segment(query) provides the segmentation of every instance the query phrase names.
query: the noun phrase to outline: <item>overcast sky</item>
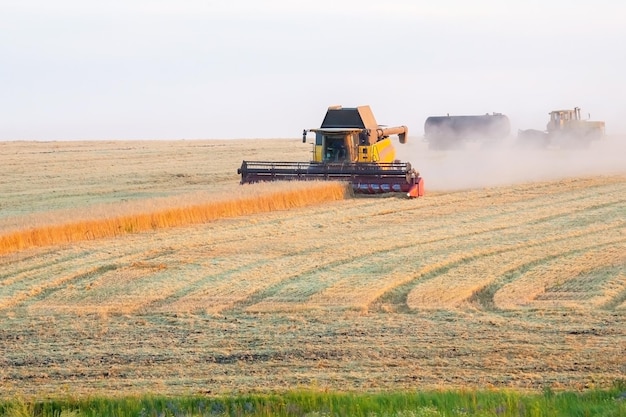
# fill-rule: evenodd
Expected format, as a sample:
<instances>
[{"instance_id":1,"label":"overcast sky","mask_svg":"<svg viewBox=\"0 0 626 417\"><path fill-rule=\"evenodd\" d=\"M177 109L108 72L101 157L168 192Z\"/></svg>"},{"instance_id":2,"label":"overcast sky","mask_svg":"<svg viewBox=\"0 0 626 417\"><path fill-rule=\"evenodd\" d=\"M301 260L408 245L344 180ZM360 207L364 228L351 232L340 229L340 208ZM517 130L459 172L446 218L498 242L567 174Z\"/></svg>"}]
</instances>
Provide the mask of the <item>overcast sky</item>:
<instances>
[{"instance_id":1,"label":"overcast sky","mask_svg":"<svg viewBox=\"0 0 626 417\"><path fill-rule=\"evenodd\" d=\"M0 0L0 140L297 138L303 129L318 127L329 104L355 105L370 104L379 124L407 125L411 136L422 136L425 118L432 115L502 112L510 117L514 133L519 128L544 129L550 109L579 107L594 120L606 120L607 134L626 133L626 2L614 0L493 1L433 0L314 0L310 1L266 0L98 0Z\"/></svg>"}]
</instances>

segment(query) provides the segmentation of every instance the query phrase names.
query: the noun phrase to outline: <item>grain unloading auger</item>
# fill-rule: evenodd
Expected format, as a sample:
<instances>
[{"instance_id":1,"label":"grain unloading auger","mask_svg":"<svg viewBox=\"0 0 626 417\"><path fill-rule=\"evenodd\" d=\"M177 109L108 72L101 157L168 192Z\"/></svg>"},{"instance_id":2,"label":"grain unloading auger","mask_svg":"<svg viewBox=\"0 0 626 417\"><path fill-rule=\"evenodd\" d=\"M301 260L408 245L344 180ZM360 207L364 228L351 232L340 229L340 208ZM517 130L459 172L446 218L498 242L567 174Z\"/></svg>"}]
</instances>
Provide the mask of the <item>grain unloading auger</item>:
<instances>
[{"instance_id":1,"label":"grain unloading auger","mask_svg":"<svg viewBox=\"0 0 626 417\"><path fill-rule=\"evenodd\" d=\"M266 181L299 180L325 180L350 182L355 192L370 194L397 192L405 192L410 198L422 196L424 192L424 181L410 163L396 160L395 150L389 136L398 135L400 143L405 144L409 130L406 126L388 127L378 125L369 106L360 106L353 108L344 108L340 106L330 106L320 128L303 130L303 142L306 143L307 132L315 132L315 141L312 162L282 162L244 161L238 170L242 184Z\"/></svg>"}]
</instances>

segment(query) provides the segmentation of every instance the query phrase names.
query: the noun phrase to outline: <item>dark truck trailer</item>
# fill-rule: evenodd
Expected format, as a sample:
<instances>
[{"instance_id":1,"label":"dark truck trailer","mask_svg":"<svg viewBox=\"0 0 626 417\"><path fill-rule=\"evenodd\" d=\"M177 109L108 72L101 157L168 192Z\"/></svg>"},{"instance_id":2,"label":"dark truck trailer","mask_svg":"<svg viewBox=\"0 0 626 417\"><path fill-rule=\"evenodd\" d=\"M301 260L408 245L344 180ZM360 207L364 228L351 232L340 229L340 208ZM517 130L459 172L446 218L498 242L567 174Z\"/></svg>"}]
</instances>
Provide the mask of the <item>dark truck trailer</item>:
<instances>
[{"instance_id":1,"label":"dark truck trailer","mask_svg":"<svg viewBox=\"0 0 626 417\"><path fill-rule=\"evenodd\" d=\"M484 144L492 144L502 140L510 134L510 121L506 115L499 113L493 113L484 115L434 116L428 117L425 122L424 128L425 138L428 142L431 149L445 149L462 147L466 142L471 141L480 142Z\"/></svg>"}]
</instances>

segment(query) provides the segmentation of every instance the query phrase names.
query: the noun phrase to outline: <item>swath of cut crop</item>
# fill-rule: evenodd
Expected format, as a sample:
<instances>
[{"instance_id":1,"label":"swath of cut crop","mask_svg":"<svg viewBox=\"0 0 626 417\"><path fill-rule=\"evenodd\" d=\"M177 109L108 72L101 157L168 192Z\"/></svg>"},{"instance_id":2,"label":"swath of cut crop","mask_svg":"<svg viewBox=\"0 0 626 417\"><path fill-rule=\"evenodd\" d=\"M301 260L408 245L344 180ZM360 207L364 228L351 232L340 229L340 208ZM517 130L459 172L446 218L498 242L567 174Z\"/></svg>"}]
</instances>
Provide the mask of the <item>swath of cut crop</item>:
<instances>
[{"instance_id":1,"label":"swath of cut crop","mask_svg":"<svg viewBox=\"0 0 626 417\"><path fill-rule=\"evenodd\" d=\"M508 257L508 269L486 285L497 290L528 274L583 259L585 253L615 250L624 238L625 178L593 176L583 171L587 178L451 192L432 192L425 199L383 198L353 198L295 209L220 219L204 223L22 251L0 257L0 300L17 301L0 310L0 397L67 395L68 380L73 394L81 396L148 392L178 393L277 390L314 383L330 389L392 390L448 386L463 389L490 386L541 391L543 387L584 389L590 385L608 386L622 375L625 329L623 275L620 264L594 267L546 288L532 307L505 311L475 302L437 311L407 308L406 301L411 289L476 261L487 268L519 249L520 263ZM260 140L241 144L132 143L127 151L114 144L74 144L21 146L11 159L12 169L0 165L0 236L20 225L45 226L39 210L55 209L49 220L88 220L94 200L110 203L109 218L203 203L194 193L218 186L233 193L245 190L234 173L242 155L276 157L275 150ZM47 165L43 174L19 166L23 159ZM566 233L581 233L569 248ZM202 151L221 155L212 164ZM590 308L569 308L573 299ZM42 291L22 299L15 299L39 287ZM137 203L132 213L125 201ZM169 199L155 203L154 195ZM436 157L425 151L419 158ZM494 290L483 292L493 300Z\"/></svg>"},{"instance_id":2,"label":"swath of cut crop","mask_svg":"<svg viewBox=\"0 0 626 417\"><path fill-rule=\"evenodd\" d=\"M505 286L494 295L494 302L501 308L511 309L522 308L554 308L563 307L596 308L606 304L626 290L626 281L623 273L600 273L597 277L595 272L612 267L618 271L626 266L626 241L621 241L612 246L589 250L557 261L547 262L530 270L513 282Z\"/></svg>"},{"instance_id":3,"label":"swath of cut crop","mask_svg":"<svg viewBox=\"0 0 626 417\"><path fill-rule=\"evenodd\" d=\"M467 261L432 279L422 283L418 282L414 289L408 294L407 303L410 308L457 308L469 299L475 292L488 285L504 274L519 268L528 263L547 256L555 256L573 250L582 249L590 245L590 236L594 236L593 245L611 242L618 244L620 236L609 227L603 225L542 239L536 239L511 246L505 249L498 247L487 248L480 254L476 254L468 257Z\"/></svg>"},{"instance_id":4,"label":"swath of cut crop","mask_svg":"<svg viewBox=\"0 0 626 417\"><path fill-rule=\"evenodd\" d=\"M552 225L553 220L558 223L570 221L574 224L567 228L572 232L582 234L589 233L588 224L609 215L619 201L612 202L615 191L609 186L603 197L597 197L601 190L590 199L584 199L572 189L562 194L560 204L555 204L556 197L538 202L536 198L516 201L512 209L506 204L502 210L498 198L492 198L489 205L484 204L471 210L471 219L464 213L465 207L461 207L456 212L439 219L440 227L430 222L405 222L411 216L401 209L378 214L390 217L386 224L403 224L402 228L393 228L394 234L385 237L385 229L378 228L359 231L360 241L377 243L373 246L336 244L327 240L325 251L313 254L320 259L337 257L349 251L351 256L329 270L322 268L310 274L293 279L274 290L256 304L248 307L248 311L302 311L308 309L344 308L362 310L386 292L411 281L416 281L439 271L446 271L468 263L474 259L521 247L529 240L529 236L546 235L558 240L561 233L560 225ZM418 219L424 216L423 212L428 212L428 200L414 210ZM585 221L573 220L577 213L585 213ZM419 245L415 245L415 236L422 236ZM603 204L598 204L596 198L604 198ZM594 211L594 217L587 214L590 210ZM581 186L580 191L588 192ZM524 216L517 215L523 210ZM467 248L476 248L473 252Z\"/></svg>"},{"instance_id":5,"label":"swath of cut crop","mask_svg":"<svg viewBox=\"0 0 626 417\"><path fill-rule=\"evenodd\" d=\"M315 267L315 261L306 252L290 254L286 254L282 250L244 253L253 250L246 247L254 245L254 238L246 242L234 243L229 252L242 255L236 255L236 262L226 261L222 262L219 257L211 257L206 260L207 268L203 268L204 273L192 281L187 280L187 285L180 290L171 294L157 305L150 308L156 311L201 312L211 314L216 314L229 309L271 286L293 275Z\"/></svg>"},{"instance_id":6,"label":"swath of cut crop","mask_svg":"<svg viewBox=\"0 0 626 417\"><path fill-rule=\"evenodd\" d=\"M125 253L121 254L114 250L105 254L76 247L49 253L45 252L38 257L34 256L29 268L18 270L8 270L6 276L0 276L0 310L21 305L31 306L37 304L45 308L59 304L59 300L55 300L56 296L69 288L85 289L102 274L122 268L126 264L130 264L141 260L141 249L132 249Z\"/></svg>"},{"instance_id":7,"label":"swath of cut crop","mask_svg":"<svg viewBox=\"0 0 626 417\"><path fill-rule=\"evenodd\" d=\"M157 229L201 223L218 219L277 210L281 210L342 199L348 195L348 187L345 183L329 182L312 182L305 184L285 184L282 190L267 193L250 193L253 195L188 207L172 208L160 211L106 219L97 219L65 224L45 226L27 230L16 231L0 237L0 255L35 247L63 244L85 240L91 240Z\"/></svg>"},{"instance_id":8,"label":"swath of cut crop","mask_svg":"<svg viewBox=\"0 0 626 417\"><path fill-rule=\"evenodd\" d=\"M133 264L108 270L104 270L100 273L91 273L96 276L84 285L67 285L56 290L53 295L48 296L41 300L29 303L29 310L36 311L46 314L54 313L95 314L107 314L111 313L130 314L149 301L159 297L162 291L166 290L163 284L168 281L162 279L162 275L167 273L165 265L157 264ZM161 271L161 275L157 271Z\"/></svg>"},{"instance_id":9,"label":"swath of cut crop","mask_svg":"<svg viewBox=\"0 0 626 417\"><path fill-rule=\"evenodd\" d=\"M374 247L362 246L357 248L351 247L348 253L345 248L338 248L334 255L334 262L320 265L315 269L304 275L299 275L277 287L270 293L265 294L262 300L246 309L251 312L290 311L303 311L309 309L341 309L364 310L384 293L419 276L423 276L438 270L445 269L463 260L468 255L460 253L452 255L450 243L444 239L422 242L429 247L420 251L420 260L411 259L415 254L415 246L402 240L396 241L391 239L382 241ZM485 237L473 235L464 235L466 242L479 242ZM342 259L336 256L341 253ZM326 248L329 253L333 250Z\"/></svg>"}]
</instances>

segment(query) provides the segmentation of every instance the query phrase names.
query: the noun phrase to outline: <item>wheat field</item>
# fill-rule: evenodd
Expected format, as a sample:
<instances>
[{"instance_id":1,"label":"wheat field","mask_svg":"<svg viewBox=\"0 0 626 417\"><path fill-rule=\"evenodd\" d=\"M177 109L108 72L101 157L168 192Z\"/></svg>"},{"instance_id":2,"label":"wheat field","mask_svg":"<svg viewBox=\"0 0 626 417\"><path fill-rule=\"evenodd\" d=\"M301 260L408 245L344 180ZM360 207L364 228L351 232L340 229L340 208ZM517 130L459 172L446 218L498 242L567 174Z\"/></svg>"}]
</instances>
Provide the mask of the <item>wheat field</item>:
<instances>
[{"instance_id":1,"label":"wheat field","mask_svg":"<svg viewBox=\"0 0 626 417\"><path fill-rule=\"evenodd\" d=\"M0 142L0 397L35 397L129 393L202 394L278 391L295 388L365 391L459 388L580 389L606 386L626 376L626 172L621 159L623 138L614 138L587 151L520 152L508 149L435 152L416 141L398 153L423 172L427 195L412 201L401 196L352 196L341 183L282 183L239 186L237 171L242 159L307 161L312 148L295 139L73 142Z\"/></svg>"}]
</instances>

